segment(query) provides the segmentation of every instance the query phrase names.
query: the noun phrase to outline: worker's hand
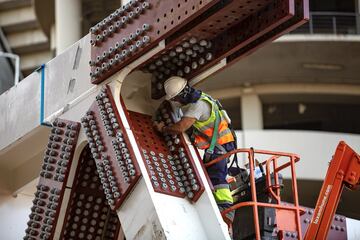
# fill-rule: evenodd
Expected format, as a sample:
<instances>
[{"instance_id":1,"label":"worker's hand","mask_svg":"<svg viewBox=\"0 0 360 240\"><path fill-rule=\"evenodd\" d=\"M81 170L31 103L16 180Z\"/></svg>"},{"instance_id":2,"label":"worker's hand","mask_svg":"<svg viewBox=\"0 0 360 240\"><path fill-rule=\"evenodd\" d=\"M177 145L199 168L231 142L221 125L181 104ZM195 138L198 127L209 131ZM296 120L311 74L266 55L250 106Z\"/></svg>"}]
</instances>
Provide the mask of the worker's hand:
<instances>
[{"instance_id":1,"label":"worker's hand","mask_svg":"<svg viewBox=\"0 0 360 240\"><path fill-rule=\"evenodd\" d=\"M153 127L159 132L163 132L164 126L165 128L165 123L163 122L156 122L156 121L153 123Z\"/></svg>"}]
</instances>

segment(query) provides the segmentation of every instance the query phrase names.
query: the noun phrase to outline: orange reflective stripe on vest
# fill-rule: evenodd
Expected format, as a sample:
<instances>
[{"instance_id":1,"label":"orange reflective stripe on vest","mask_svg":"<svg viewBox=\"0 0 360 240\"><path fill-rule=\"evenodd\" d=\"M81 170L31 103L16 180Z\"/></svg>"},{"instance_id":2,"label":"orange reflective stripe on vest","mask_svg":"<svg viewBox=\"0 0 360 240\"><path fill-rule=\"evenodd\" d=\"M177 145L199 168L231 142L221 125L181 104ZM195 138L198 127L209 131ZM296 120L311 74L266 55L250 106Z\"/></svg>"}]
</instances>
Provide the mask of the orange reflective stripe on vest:
<instances>
[{"instance_id":1,"label":"orange reflective stripe on vest","mask_svg":"<svg viewBox=\"0 0 360 240\"><path fill-rule=\"evenodd\" d=\"M205 149L209 148L212 136L213 136L214 127L216 116L215 111L219 111L216 103L207 95L203 93L199 100L205 101L211 105L211 112L210 116L207 120L203 121L197 121L193 124L197 131L194 131L195 141L196 146L201 149ZM220 121L218 131L217 143L221 145L234 141L234 138L230 129L229 129L227 121L222 116L221 112L219 112L220 117ZM209 137L207 138L197 132L200 132Z\"/></svg>"}]
</instances>

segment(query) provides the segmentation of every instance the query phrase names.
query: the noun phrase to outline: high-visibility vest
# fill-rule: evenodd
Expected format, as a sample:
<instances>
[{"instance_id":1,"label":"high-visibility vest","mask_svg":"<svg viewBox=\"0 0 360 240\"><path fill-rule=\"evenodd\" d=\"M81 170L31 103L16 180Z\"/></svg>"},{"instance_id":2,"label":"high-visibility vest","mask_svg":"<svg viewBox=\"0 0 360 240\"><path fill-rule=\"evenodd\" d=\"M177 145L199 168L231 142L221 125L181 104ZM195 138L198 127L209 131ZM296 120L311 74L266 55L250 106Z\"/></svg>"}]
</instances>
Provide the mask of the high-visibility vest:
<instances>
[{"instance_id":1,"label":"high-visibility vest","mask_svg":"<svg viewBox=\"0 0 360 240\"><path fill-rule=\"evenodd\" d=\"M194 135L194 142L195 146L201 149L205 149L209 148L213 134L215 124L216 116L216 111L218 111L220 119L218 130L217 143L221 145L234 141L233 135L229 127L227 122L223 116L217 105L211 98L211 97L204 93L203 92L199 100L200 101L204 101L210 104L211 108L211 112L210 116L207 120L203 121L196 120L193 126L195 128ZM203 134L209 137L207 140L203 135ZM202 134L198 133L201 132Z\"/></svg>"}]
</instances>

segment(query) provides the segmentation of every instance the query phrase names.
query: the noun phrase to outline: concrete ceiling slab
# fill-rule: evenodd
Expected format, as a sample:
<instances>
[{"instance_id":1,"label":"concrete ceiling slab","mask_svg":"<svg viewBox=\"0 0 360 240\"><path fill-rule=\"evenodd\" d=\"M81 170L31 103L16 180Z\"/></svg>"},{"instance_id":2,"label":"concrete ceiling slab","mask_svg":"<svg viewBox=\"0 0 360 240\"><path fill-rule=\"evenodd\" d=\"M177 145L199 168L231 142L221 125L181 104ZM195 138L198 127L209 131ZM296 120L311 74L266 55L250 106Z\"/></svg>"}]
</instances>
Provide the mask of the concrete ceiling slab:
<instances>
[{"instance_id":1,"label":"concrete ceiling slab","mask_svg":"<svg viewBox=\"0 0 360 240\"><path fill-rule=\"evenodd\" d=\"M205 86L201 86L206 90L221 88L240 86L244 86L267 83L328 83L351 84L360 84L360 70L359 66L360 58L360 41L326 41L326 37L323 41L279 41L271 44L259 50L250 56L241 60L223 71L219 72L208 79Z\"/></svg>"},{"instance_id":2,"label":"concrete ceiling slab","mask_svg":"<svg viewBox=\"0 0 360 240\"><path fill-rule=\"evenodd\" d=\"M9 150L4 149L0 154L0 170L12 170L18 167L34 157L44 150L48 141L48 136L50 132L50 128L42 127L33 132L31 136L27 136L21 139L15 143L16 147L12 146L8 148Z\"/></svg>"}]
</instances>

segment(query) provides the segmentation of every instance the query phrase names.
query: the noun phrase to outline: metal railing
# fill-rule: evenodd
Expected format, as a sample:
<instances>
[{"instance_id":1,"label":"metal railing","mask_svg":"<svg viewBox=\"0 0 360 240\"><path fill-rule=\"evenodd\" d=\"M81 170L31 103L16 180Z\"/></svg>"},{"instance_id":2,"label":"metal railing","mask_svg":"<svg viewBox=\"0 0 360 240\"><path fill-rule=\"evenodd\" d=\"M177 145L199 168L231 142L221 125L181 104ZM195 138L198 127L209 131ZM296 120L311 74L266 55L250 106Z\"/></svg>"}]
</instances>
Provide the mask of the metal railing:
<instances>
[{"instance_id":1,"label":"metal railing","mask_svg":"<svg viewBox=\"0 0 360 240\"><path fill-rule=\"evenodd\" d=\"M355 13L343 12L310 12L310 19L308 23L300 27L291 33L293 34L297 34L301 33L306 34L360 34L360 15Z\"/></svg>"},{"instance_id":2,"label":"metal railing","mask_svg":"<svg viewBox=\"0 0 360 240\"><path fill-rule=\"evenodd\" d=\"M253 213L253 219L255 238L257 240L262 239L260 232L260 221L258 212L260 208L271 208L276 209L276 220L277 234L279 239L283 239L284 233L287 231L296 232L296 236L298 239L302 239L302 235L300 217L303 213L303 209L299 206L298 190L296 178L295 163L299 161L300 157L296 154L290 153L269 151L265 150L255 150L252 148L248 149L236 149L225 154L203 165L207 168L235 154L243 154L247 157L250 174L249 177L249 183L252 201L238 202L233 205L233 206L222 211L221 214L226 224L231 228L232 223L227 214L238 209L246 207L252 207ZM258 164L266 167L266 184L267 188L265 189L275 202L272 203L258 201L257 194L258 193L255 180L255 167L257 159L259 159ZM282 170L290 168L291 173L292 197L294 202L293 205L289 205L282 202L280 188L280 182L279 175Z\"/></svg>"}]
</instances>

